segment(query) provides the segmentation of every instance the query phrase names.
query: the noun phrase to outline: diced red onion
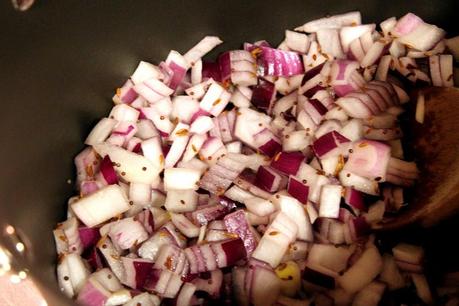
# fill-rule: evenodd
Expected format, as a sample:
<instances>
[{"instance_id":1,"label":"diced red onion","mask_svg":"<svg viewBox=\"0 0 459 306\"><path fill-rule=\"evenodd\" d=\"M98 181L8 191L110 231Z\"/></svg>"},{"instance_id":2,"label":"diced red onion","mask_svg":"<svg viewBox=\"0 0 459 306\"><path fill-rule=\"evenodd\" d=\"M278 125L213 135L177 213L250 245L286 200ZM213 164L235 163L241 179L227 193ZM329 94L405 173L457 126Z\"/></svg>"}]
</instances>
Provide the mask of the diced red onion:
<instances>
[{"instance_id":1,"label":"diced red onion","mask_svg":"<svg viewBox=\"0 0 459 306\"><path fill-rule=\"evenodd\" d=\"M287 175L295 175L297 172L300 166L303 162L305 158L303 154L299 152L280 152L275 156L271 162L271 167L282 172Z\"/></svg>"},{"instance_id":2,"label":"diced red onion","mask_svg":"<svg viewBox=\"0 0 459 306\"><path fill-rule=\"evenodd\" d=\"M77 302L82 305L95 306L104 306L111 294L111 293L103 287L100 283L93 279L89 279L79 293L77 298Z\"/></svg>"},{"instance_id":3,"label":"diced red onion","mask_svg":"<svg viewBox=\"0 0 459 306\"><path fill-rule=\"evenodd\" d=\"M338 218L339 212L340 200L341 202L342 187L339 185L323 185L321 191L320 201L319 216L321 217L334 218Z\"/></svg>"},{"instance_id":4,"label":"diced red onion","mask_svg":"<svg viewBox=\"0 0 459 306\"><path fill-rule=\"evenodd\" d=\"M361 14L357 11L353 11L353 12L325 17L311 21L295 29L297 31L310 32L308 33L315 32L320 29L333 29L340 28L344 26L352 26L361 24Z\"/></svg>"},{"instance_id":5,"label":"diced red onion","mask_svg":"<svg viewBox=\"0 0 459 306\"><path fill-rule=\"evenodd\" d=\"M258 168L258 170L256 180L258 186L264 189L269 192L275 192L282 188L283 188L283 184L285 187L286 182L284 177L278 173L273 169L269 167L262 166Z\"/></svg>"},{"instance_id":6,"label":"diced red onion","mask_svg":"<svg viewBox=\"0 0 459 306\"><path fill-rule=\"evenodd\" d=\"M96 245L100 238L99 230L97 228L85 227L79 227L78 230L79 236L84 250L88 249Z\"/></svg>"},{"instance_id":7,"label":"diced red onion","mask_svg":"<svg viewBox=\"0 0 459 306\"><path fill-rule=\"evenodd\" d=\"M256 107L268 113L272 112L271 111L272 105L276 96L276 91L273 83L260 79L258 85L254 86L252 92L251 103Z\"/></svg>"},{"instance_id":8,"label":"diced red onion","mask_svg":"<svg viewBox=\"0 0 459 306\"><path fill-rule=\"evenodd\" d=\"M309 189L309 187L298 180L293 176L290 176L288 182L288 189L287 187L288 192L291 196L295 198L301 203L306 204L308 199Z\"/></svg>"},{"instance_id":9,"label":"diced red onion","mask_svg":"<svg viewBox=\"0 0 459 306\"><path fill-rule=\"evenodd\" d=\"M297 53L293 52L279 50L268 47L261 46L259 47L255 47L251 52L257 56L258 73L263 76L269 75L278 76L290 76L304 73L303 65L300 57Z\"/></svg>"},{"instance_id":10,"label":"diced red onion","mask_svg":"<svg viewBox=\"0 0 459 306\"><path fill-rule=\"evenodd\" d=\"M368 140L365 140L354 143L352 149L352 153L350 153L349 158L344 167L344 169L362 176L379 181L384 181L390 157L390 147L382 143Z\"/></svg>"},{"instance_id":11,"label":"diced red onion","mask_svg":"<svg viewBox=\"0 0 459 306\"><path fill-rule=\"evenodd\" d=\"M319 158L325 158L339 154L343 154L343 151L347 149L349 143L349 139L348 139L336 131L332 131L315 140L312 146L315 154Z\"/></svg>"},{"instance_id":12,"label":"diced red onion","mask_svg":"<svg viewBox=\"0 0 459 306\"><path fill-rule=\"evenodd\" d=\"M228 232L236 234L244 243L245 248L248 256L250 256L256 247L257 243L251 230L250 231L250 226L246 218L245 214L243 210L238 210L234 212L225 216L224 221L226 228Z\"/></svg>"}]
</instances>

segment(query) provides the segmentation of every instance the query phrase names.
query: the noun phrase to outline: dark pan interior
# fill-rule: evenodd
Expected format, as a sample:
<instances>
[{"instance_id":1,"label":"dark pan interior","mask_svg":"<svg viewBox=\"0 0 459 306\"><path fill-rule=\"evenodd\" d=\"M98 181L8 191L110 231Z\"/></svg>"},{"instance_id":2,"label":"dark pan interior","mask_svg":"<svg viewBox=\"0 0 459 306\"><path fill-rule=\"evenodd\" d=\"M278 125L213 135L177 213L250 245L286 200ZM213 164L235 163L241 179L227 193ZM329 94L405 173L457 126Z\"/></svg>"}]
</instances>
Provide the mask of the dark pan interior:
<instances>
[{"instance_id":1,"label":"dark pan interior","mask_svg":"<svg viewBox=\"0 0 459 306\"><path fill-rule=\"evenodd\" d=\"M214 54L224 49L240 47L241 42L265 39L278 44L283 37L284 29L292 28L316 17L353 10L361 10L365 22L381 21L389 16L400 16L410 10L431 23L435 23L453 33L458 34L457 13L459 9L459 1L334 1L330 0L310 1L184 1L123 1L117 0L95 1L39 0L31 10L23 13L14 11L8 1L0 1L0 87L1 107L0 134L2 146L0 150L1 163L0 188L0 221L1 231L7 223L16 226L30 242L28 246L33 274L47 287L56 289L54 273L55 253L51 231L56 223L65 217L66 200L72 193L73 187L66 181L74 176L73 157L82 147L82 141L98 118L105 115L111 106L111 98L116 87L122 84L141 59L157 62L164 59L170 49L184 52L207 34L219 35L225 42ZM439 246L452 226L445 224L435 232L436 239L432 239L433 232L415 232L416 237Z\"/></svg>"}]
</instances>

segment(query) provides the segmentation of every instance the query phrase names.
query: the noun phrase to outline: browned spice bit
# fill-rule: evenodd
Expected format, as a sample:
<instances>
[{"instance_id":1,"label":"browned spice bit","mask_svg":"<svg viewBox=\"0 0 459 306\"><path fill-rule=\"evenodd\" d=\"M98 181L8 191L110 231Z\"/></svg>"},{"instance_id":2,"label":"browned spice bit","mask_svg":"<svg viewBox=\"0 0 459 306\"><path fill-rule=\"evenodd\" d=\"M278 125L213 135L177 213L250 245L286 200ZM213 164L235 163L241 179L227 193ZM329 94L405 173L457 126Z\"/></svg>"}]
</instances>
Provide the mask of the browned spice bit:
<instances>
[{"instance_id":1,"label":"browned spice bit","mask_svg":"<svg viewBox=\"0 0 459 306\"><path fill-rule=\"evenodd\" d=\"M325 175L325 172L322 170L318 170L317 169L316 174L321 175Z\"/></svg>"},{"instance_id":2,"label":"browned spice bit","mask_svg":"<svg viewBox=\"0 0 459 306\"><path fill-rule=\"evenodd\" d=\"M179 119L178 118L174 118L173 120L173 124L176 125L179 123Z\"/></svg>"},{"instance_id":3,"label":"browned spice bit","mask_svg":"<svg viewBox=\"0 0 459 306\"><path fill-rule=\"evenodd\" d=\"M317 56L318 55L314 54L313 53L312 58L315 62L317 60Z\"/></svg>"},{"instance_id":4,"label":"browned spice bit","mask_svg":"<svg viewBox=\"0 0 459 306\"><path fill-rule=\"evenodd\" d=\"M194 92L192 91L189 92L190 95L194 95Z\"/></svg>"},{"instance_id":5,"label":"browned spice bit","mask_svg":"<svg viewBox=\"0 0 459 306\"><path fill-rule=\"evenodd\" d=\"M161 115L160 118L160 120L164 120L165 118L165 116Z\"/></svg>"},{"instance_id":6,"label":"browned spice bit","mask_svg":"<svg viewBox=\"0 0 459 306\"><path fill-rule=\"evenodd\" d=\"M107 276L108 279L111 279L112 277L111 273L110 275L109 273Z\"/></svg>"},{"instance_id":7,"label":"browned spice bit","mask_svg":"<svg viewBox=\"0 0 459 306\"><path fill-rule=\"evenodd\" d=\"M280 195L276 194L277 195L275 196L278 200L280 197Z\"/></svg>"},{"instance_id":8,"label":"browned spice bit","mask_svg":"<svg viewBox=\"0 0 459 306\"><path fill-rule=\"evenodd\" d=\"M64 276L63 278L66 282L67 280L68 282L69 278L68 276Z\"/></svg>"},{"instance_id":9,"label":"browned spice bit","mask_svg":"<svg viewBox=\"0 0 459 306\"><path fill-rule=\"evenodd\" d=\"M285 263L281 263L277 268L277 270L284 270L287 266L287 264Z\"/></svg>"},{"instance_id":10,"label":"browned spice bit","mask_svg":"<svg viewBox=\"0 0 459 306\"><path fill-rule=\"evenodd\" d=\"M119 255L111 254L110 256L115 260L119 260L120 258L120 256Z\"/></svg>"},{"instance_id":11,"label":"browned spice bit","mask_svg":"<svg viewBox=\"0 0 459 306\"><path fill-rule=\"evenodd\" d=\"M347 172L346 177L350 177L351 175L352 174L348 173Z\"/></svg>"},{"instance_id":12,"label":"browned spice bit","mask_svg":"<svg viewBox=\"0 0 459 306\"><path fill-rule=\"evenodd\" d=\"M121 176L125 176L127 174L124 172L125 171L121 172Z\"/></svg>"},{"instance_id":13,"label":"browned spice bit","mask_svg":"<svg viewBox=\"0 0 459 306\"><path fill-rule=\"evenodd\" d=\"M375 181L379 181L383 178L381 177L377 177L376 176Z\"/></svg>"},{"instance_id":14,"label":"browned spice bit","mask_svg":"<svg viewBox=\"0 0 459 306\"><path fill-rule=\"evenodd\" d=\"M170 270L172 269L173 261L172 257L170 256L168 256L165 263L166 268Z\"/></svg>"},{"instance_id":15,"label":"browned spice bit","mask_svg":"<svg viewBox=\"0 0 459 306\"><path fill-rule=\"evenodd\" d=\"M142 170L145 171L147 170L147 167L142 167Z\"/></svg>"},{"instance_id":16,"label":"browned spice bit","mask_svg":"<svg viewBox=\"0 0 459 306\"><path fill-rule=\"evenodd\" d=\"M122 165L119 163L117 163L116 166L119 167Z\"/></svg>"},{"instance_id":17,"label":"browned spice bit","mask_svg":"<svg viewBox=\"0 0 459 306\"><path fill-rule=\"evenodd\" d=\"M349 149L349 153L353 153L353 149Z\"/></svg>"},{"instance_id":18,"label":"browned spice bit","mask_svg":"<svg viewBox=\"0 0 459 306\"><path fill-rule=\"evenodd\" d=\"M217 188L217 195L223 195L225 191L225 189L220 186L217 186L216 190Z\"/></svg>"},{"instance_id":19,"label":"browned spice bit","mask_svg":"<svg viewBox=\"0 0 459 306\"><path fill-rule=\"evenodd\" d=\"M104 243L102 246L103 249L106 249L107 247L106 243L105 245Z\"/></svg>"},{"instance_id":20,"label":"browned spice bit","mask_svg":"<svg viewBox=\"0 0 459 306\"><path fill-rule=\"evenodd\" d=\"M212 156L208 156L208 158L207 158L209 161L212 160Z\"/></svg>"},{"instance_id":21,"label":"browned spice bit","mask_svg":"<svg viewBox=\"0 0 459 306\"><path fill-rule=\"evenodd\" d=\"M192 149L195 153L198 152L198 151L194 144L192 144L191 147Z\"/></svg>"},{"instance_id":22,"label":"browned spice bit","mask_svg":"<svg viewBox=\"0 0 459 306\"><path fill-rule=\"evenodd\" d=\"M188 129L181 129L177 131L176 134L176 135L180 136L184 136L188 135Z\"/></svg>"},{"instance_id":23,"label":"browned spice bit","mask_svg":"<svg viewBox=\"0 0 459 306\"><path fill-rule=\"evenodd\" d=\"M66 236L60 235L59 238L61 240L64 242L68 242L68 240Z\"/></svg>"},{"instance_id":24,"label":"browned spice bit","mask_svg":"<svg viewBox=\"0 0 459 306\"><path fill-rule=\"evenodd\" d=\"M226 129L224 128L223 127L222 132L226 132Z\"/></svg>"},{"instance_id":25,"label":"browned spice bit","mask_svg":"<svg viewBox=\"0 0 459 306\"><path fill-rule=\"evenodd\" d=\"M262 125L262 123L260 123L257 125L261 127Z\"/></svg>"},{"instance_id":26,"label":"browned spice bit","mask_svg":"<svg viewBox=\"0 0 459 306\"><path fill-rule=\"evenodd\" d=\"M276 154L274 158L274 161L276 161L280 158L281 152L280 152Z\"/></svg>"},{"instance_id":27,"label":"browned spice bit","mask_svg":"<svg viewBox=\"0 0 459 306\"><path fill-rule=\"evenodd\" d=\"M286 140L287 139L291 136L287 134L288 135L285 135Z\"/></svg>"},{"instance_id":28,"label":"browned spice bit","mask_svg":"<svg viewBox=\"0 0 459 306\"><path fill-rule=\"evenodd\" d=\"M185 204L185 201L184 200L180 200L181 205L182 204Z\"/></svg>"},{"instance_id":29,"label":"browned spice bit","mask_svg":"<svg viewBox=\"0 0 459 306\"><path fill-rule=\"evenodd\" d=\"M274 236L280 233L277 231L273 231L269 233L270 236Z\"/></svg>"},{"instance_id":30,"label":"browned spice bit","mask_svg":"<svg viewBox=\"0 0 459 306\"><path fill-rule=\"evenodd\" d=\"M237 111L236 114L238 116L242 114L241 112Z\"/></svg>"},{"instance_id":31,"label":"browned spice bit","mask_svg":"<svg viewBox=\"0 0 459 306\"><path fill-rule=\"evenodd\" d=\"M218 105L221 101L221 100L219 97L218 99L214 101L212 105L214 106Z\"/></svg>"},{"instance_id":32,"label":"browned spice bit","mask_svg":"<svg viewBox=\"0 0 459 306\"><path fill-rule=\"evenodd\" d=\"M94 175L93 168L91 165L87 165L85 170L87 175L92 177Z\"/></svg>"},{"instance_id":33,"label":"browned spice bit","mask_svg":"<svg viewBox=\"0 0 459 306\"><path fill-rule=\"evenodd\" d=\"M208 281L209 286L210 285L214 282L210 279Z\"/></svg>"},{"instance_id":34,"label":"browned spice bit","mask_svg":"<svg viewBox=\"0 0 459 306\"><path fill-rule=\"evenodd\" d=\"M134 204L133 201L129 201L129 205L133 205Z\"/></svg>"},{"instance_id":35,"label":"browned spice bit","mask_svg":"<svg viewBox=\"0 0 459 306\"><path fill-rule=\"evenodd\" d=\"M135 305L138 306L142 306L141 302L139 302Z\"/></svg>"},{"instance_id":36,"label":"browned spice bit","mask_svg":"<svg viewBox=\"0 0 459 306\"><path fill-rule=\"evenodd\" d=\"M261 52L262 54L262 49L260 48L256 48L254 49L250 52L252 56L252 57L256 58Z\"/></svg>"},{"instance_id":37,"label":"browned spice bit","mask_svg":"<svg viewBox=\"0 0 459 306\"><path fill-rule=\"evenodd\" d=\"M114 119L114 116L112 115L108 117L111 119Z\"/></svg>"},{"instance_id":38,"label":"browned spice bit","mask_svg":"<svg viewBox=\"0 0 459 306\"><path fill-rule=\"evenodd\" d=\"M112 166L115 167L116 165L116 163L114 162L112 162Z\"/></svg>"},{"instance_id":39,"label":"browned spice bit","mask_svg":"<svg viewBox=\"0 0 459 306\"><path fill-rule=\"evenodd\" d=\"M358 146L361 148L366 147L368 144L365 142L361 142Z\"/></svg>"},{"instance_id":40,"label":"browned spice bit","mask_svg":"<svg viewBox=\"0 0 459 306\"><path fill-rule=\"evenodd\" d=\"M307 180L305 179L303 179L302 182L303 184L307 184Z\"/></svg>"}]
</instances>

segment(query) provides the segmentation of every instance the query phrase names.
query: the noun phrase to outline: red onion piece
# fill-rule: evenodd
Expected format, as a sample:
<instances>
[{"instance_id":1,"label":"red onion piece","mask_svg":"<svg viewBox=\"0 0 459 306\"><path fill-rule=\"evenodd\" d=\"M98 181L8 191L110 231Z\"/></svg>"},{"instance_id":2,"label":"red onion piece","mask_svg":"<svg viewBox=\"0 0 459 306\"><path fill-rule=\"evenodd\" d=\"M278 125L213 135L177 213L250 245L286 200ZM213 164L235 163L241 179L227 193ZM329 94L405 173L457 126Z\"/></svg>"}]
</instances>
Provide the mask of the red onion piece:
<instances>
[{"instance_id":1,"label":"red onion piece","mask_svg":"<svg viewBox=\"0 0 459 306\"><path fill-rule=\"evenodd\" d=\"M264 166L260 166L258 170L256 178L256 185L264 189L269 192L275 192L282 188L286 185L285 177L284 177L278 173L273 169L269 167Z\"/></svg>"},{"instance_id":2,"label":"red onion piece","mask_svg":"<svg viewBox=\"0 0 459 306\"><path fill-rule=\"evenodd\" d=\"M301 31L311 33L315 32L320 29L333 29L340 28L344 26L353 26L361 24L361 13L356 11L325 17L308 22L301 26L296 28L295 31Z\"/></svg>"},{"instance_id":3,"label":"red onion piece","mask_svg":"<svg viewBox=\"0 0 459 306\"><path fill-rule=\"evenodd\" d=\"M300 56L294 52L284 51L267 47L262 46L258 47L255 47L251 52L257 56L258 69L258 73L263 76L269 75L276 76L290 76L304 73L304 68Z\"/></svg>"},{"instance_id":4,"label":"red onion piece","mask_svg":"<svg viewBox=\"0 0 459 306\"><path fill-rule=\"evenodd\" d=\"M309 186L308 186L292 176L290 176L288 182L288 187L287 189L289 194L293 197L297 199L300 203L305 204L307 203L309 191Z\"/></svg>"},{"instance_id":5,"label":"red onion piece","mask_svg":"<svg viewBox=\"0 0 459 306\"><path fill-rule=\"evenodd\" d=\"M266 268L267 267L254 266L253 271L253 275L251 279L250 289L249 292L250 298L254 306L273 305L277 299L280 294L281 285L278 277L270 267ZM249 269L253 269L251 267L252 266L249 262Z\"/></svg>"},{"instance_id":6,"label":"red onion piece","mask_svg":"<svg viewBox=\"0 0 459 306\"><path fill-rule=\"evenodd\" d=\"M264 154L270 157L272 157L277 153L282 150L282 146L280 141L269 129L265 129L260 132L254 135L254 142L258 145L258 149Z\"/></svg>"},{"instance_id":7,"label":"red onion piece","mask_svg":"<svg viewBox=\"0 0 459 306\"><path fill-rule=\"evenodd\" d=\"M362 210L366 210L366 207L363 201L362 194L358 191L351 187L346 187L345 190L344 199L345 203L357 209Z\"/></svg>"},{"instance_id":8,"label":"red onion piece","mask_svg":"<svg viewBox=\"0 0 459 306\"><path fill-rule=\"evenodd\" d=\"M374 247L368 247L354 265L349 268L343 275L338 278L338 282L346 291L351 292L356 292L362 289L367 285L381 272L383 264L382 259L380 255L378 250Z\"/></svg>"},{"instance_id":9,"label":"red onion piece","mask_svg":"<svg viewBox=\"0 0 459 306\"><path fill-rule=\"evenodd\" d=\"M315 141L312 146L316 156L321 159L336 155L343 154L347 148L349 143L349 139L348 139L336 131L332 131L322 136Z\"/></svg>"},{"instance_id":10,"label":"red onion piece","mask_svg":"<svg viewBox=\"0 0 459 306\"><path fill-rule=\"evenodd\" d=\"M82 305L95 306L103 306L109 297L110 297L111 293L103 287L100 283L93 279L89 279L85 284L79 293L77 298L77 302Z\"/></svg>"},{"instance_id":11,"label":"red onion piece","mask_svg":"<svg viewBox=\"0 0 459 306\"><path fill-rule=\"evenodd\" d=\"M123 257L121 259L125 269L126 273L126 278L122 283L134 289L142 289L149 278L152 272L153 265L154 265L152 261L145 259L139 259Z\"/></svg>"},{"instance_id":12,"label":"red onion piece","mask_svg":"<svg viewBox=\"0 0 459 306\"><path fill-rule=\"evenodd\" d=\"M202 72L202 76L203 80L210 79L220 82L222 81L222 77L221 66L220 67L218 63L204 61L203 64Z\"/></svg>"},{"instance_id":13,"label":"red onion piece","mask_svg":"<svg viewBox=\"0 0 459 306\"><path fill-rule=\"evenodd\" d=\"M342 191L342 186L338 185L329 185L327 184L322 186L321 192L320 201L319 217L338 218Z\"/></svg>"},{"instance_id":14,"label":"red onion piece","mask_svg":"<svg viewBox=\"0 0 459 306\"><path fill-rule=\"evenodd\" d=\"M220 242L215 242L204 245L198 245L185 249L185 251L187 258L190 263L190 273L197 273L209 271L213 265L214 267L222 268L233 265L238 261L246 257L246 253L244 245L241 239L232 239ZM210 247L209 254L202 251Z\"/></svg>"},{"instance_id":15,"label":"red onion piece","mask_svg":"<svg viewBox=\"0 0 459 306\"><path fill-rule=\"evenodd\" d=\"M251 102L254 106L263 111L269 113L271 112L272 104L276 96L276 91L273 83L260 79L258 85L254 86L253 88Z\"/></svg>"},{"instance_id":16,"label":"red onion piece","mask_svg":"<svg viewBox=\"0 0 459 306\"><path fill-rule=\"evenodd\" d=\"M297 173L300 166L303 161L304 161L305 157L302 153L298 152L280 152L275 156L271 162L271 167L287 175L294 175Z\"/></svg>"},{"instance_id":17,"label":"red onion piece","mask_svg":"<svg viewBox=\"0 0 459 306\"><path fill-rule=\"evenodd\" d=\"M100 170L105 180L109 185L118 183L118 179L115 171L113 166L113 162L110 159L109 155L106 155L102 160L100 164Z\"/></svg>"},{"instance_id":18,"label":"red onion piece","mask_svg":"<svg viewBox=\"0 0 459 306\"><path fill-rule=\"evenodd\" d=\"M176 306L187 306L191 305L192 297L193 297L196 290L196 286L194 284L190 283L185 283L180 291L180 292L177 298Z\"/></svg>"},{"instance_id":19,"label":"red onion piece","mask_svg":"<svg viewBox=\"0 0 459 306\"><path fill-rule=\"evenodd\" d=\"M195 211L191 213L191 217L193 220L195 224L205 225L206 224L211 221L218 219L220 219L231 211L231 205L230 207L218 204L211 204L207 205L199 206Z\"/></svg>"},{"instance_id":20,"label":"red onion piece","mask_svg":"<svg viewBox=\"0 0 459 306\"><path fill-rule=\"evenodd\" d=\"M96 245L100 238L101 237L98 228L83 227L79 227L78 230L79 235L82 245L85 250L91 248Z\"/></svg>"},{"instance_id":21,"label":"red onion piece","mask_svg":"<svg viewBox=\"0 0 459 306\"><path fill-rule=\"evenodd\" d=\"M252 232L249 224L246 218L246 216L243 210L238 210L234 212L225 216L224 221L226 228L228 232L236 234L244 243L245 248L248 256L250 256L256 247L257 243Z\"/></svg>"},{"instance_id":22,"label":"red onion piece","mask_svg":"<svg viewBox=\"0 0 459 306\"><path fill-rule=\"evenodd\" d=\"M344 167L344 169L359 175L378 181L384 181L390 157L390 147L380 142L368 140L355 142L352 148L352 153L349 154L349 158Z\"/></svg>"}]
</instances>

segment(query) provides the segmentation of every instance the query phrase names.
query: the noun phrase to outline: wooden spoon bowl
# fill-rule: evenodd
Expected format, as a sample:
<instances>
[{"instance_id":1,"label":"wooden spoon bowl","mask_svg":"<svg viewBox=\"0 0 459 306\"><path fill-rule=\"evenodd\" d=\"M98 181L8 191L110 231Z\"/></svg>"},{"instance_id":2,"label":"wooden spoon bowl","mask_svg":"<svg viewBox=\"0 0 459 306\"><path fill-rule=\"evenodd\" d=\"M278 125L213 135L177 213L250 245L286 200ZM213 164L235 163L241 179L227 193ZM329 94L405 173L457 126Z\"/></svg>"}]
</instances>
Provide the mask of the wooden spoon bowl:
<instances>
[{"instance_id":1,"label":"wooden spoon bowl","mask_svg":"<svg viewBox=\"0 0 459 306\"><path fill-rule=\"evenodd\" d=\"M412 224L418 224L424 227L430 227L441 221L454 216L459 210L459 88L430 88L423 91L425 95L425 109L424 124L419 123L414 120L414 111L409 113L413 118L409 133L413 134L409 136L414 149L415 159L421 172L419 180L414 187L412 198L408 206L397 216L383 220L380 224L376 225L374 229L387 230L397 229Z\"/></svg>"}]
</instances>

